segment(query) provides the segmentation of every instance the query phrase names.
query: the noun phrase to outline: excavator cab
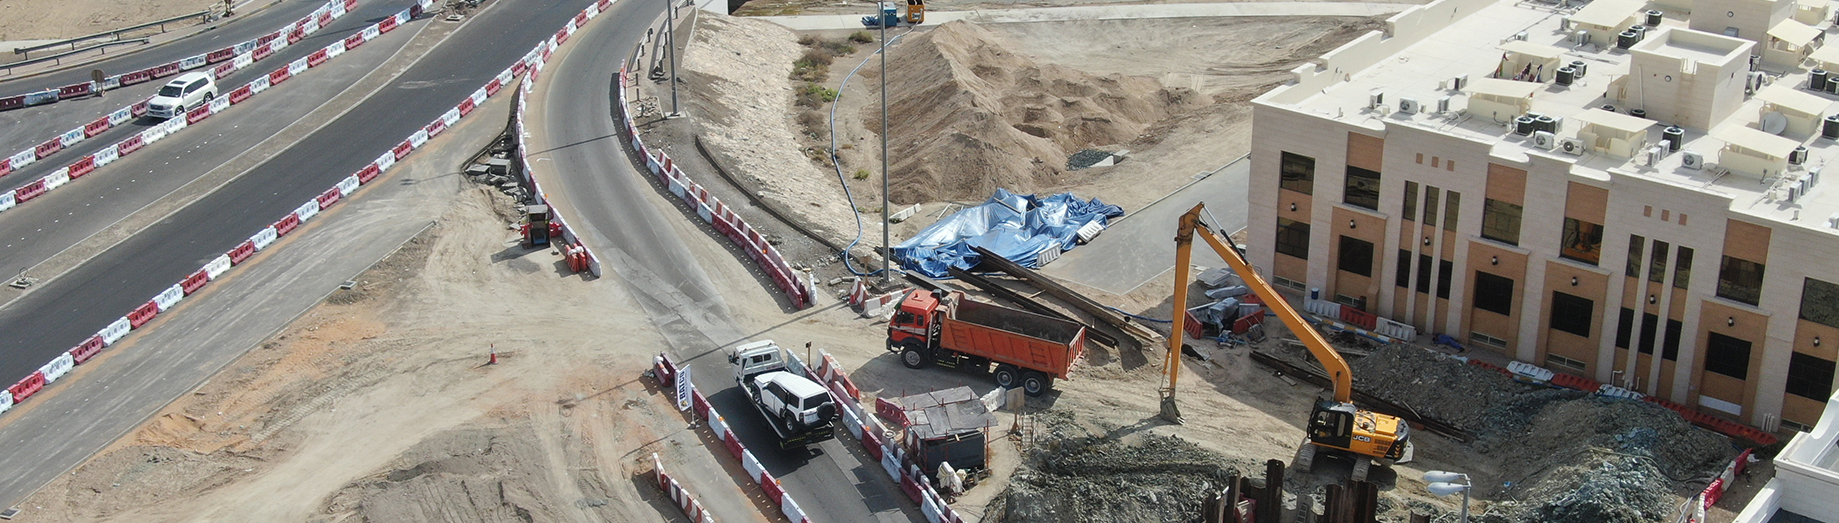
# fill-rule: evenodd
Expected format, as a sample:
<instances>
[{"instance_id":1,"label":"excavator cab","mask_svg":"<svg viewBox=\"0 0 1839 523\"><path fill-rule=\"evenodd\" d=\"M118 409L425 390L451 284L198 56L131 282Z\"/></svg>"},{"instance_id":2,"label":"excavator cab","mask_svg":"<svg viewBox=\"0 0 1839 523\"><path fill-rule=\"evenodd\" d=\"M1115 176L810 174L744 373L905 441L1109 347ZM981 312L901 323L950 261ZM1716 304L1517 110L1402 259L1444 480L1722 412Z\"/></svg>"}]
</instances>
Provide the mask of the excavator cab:
<instances>
[{"instance_id":1,"label":"excavator cab","mask_svg":"<svg viewBox=\"0 0 1839 523\"><path fill-rule=\"evenodd\" d=\"M1341 404L1325 398L1319 398L1315 404L1308 427L1309 440L1314 444L1341 449L1349 449L1353 443L1356 408L1348 404Z\"/></svg>"}]
</instances>

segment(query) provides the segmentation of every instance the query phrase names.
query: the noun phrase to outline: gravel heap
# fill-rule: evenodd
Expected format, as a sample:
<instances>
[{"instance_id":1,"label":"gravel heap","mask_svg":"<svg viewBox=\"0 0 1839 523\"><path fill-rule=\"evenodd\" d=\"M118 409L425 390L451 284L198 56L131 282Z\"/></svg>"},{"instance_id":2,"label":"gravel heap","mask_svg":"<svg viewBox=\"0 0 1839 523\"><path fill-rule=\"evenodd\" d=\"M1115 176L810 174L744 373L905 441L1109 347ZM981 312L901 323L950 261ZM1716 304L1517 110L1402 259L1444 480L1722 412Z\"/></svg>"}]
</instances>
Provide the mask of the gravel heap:
<instances>
[{"instance_id":1,"label":"gravel heap","mask_svg":"<svg viewBox=\"0 0 1839 523\"><path fill-rule=\"evenodd\" d=\"M1110 157L1112 153L1104 151L1091 149L1082 149L1068 157L1067 164L1067 170L1081 170L1092 166Z\"/></svg>"},{"instance_id":2,"label":"gravel heap","mask_svg":"<svg viewBox=\"0 0 1839 523\"><path fill-rule=\"evenodd\" d=\"M1006 493L1000 521L1007 523L1034 522L1082 522L1093 521L1158 523L1200 521L1204 492L1223 488L1239 469L1225 465L1227 459L1179 438L1146 434L1132 445L1100 437L1084 436L1050 440L1031 453L1029 462L1015 474Z\"/></svg>"},{"instance_id":3,"label":"gravel heap","mask_svg":"<svg viewBox=\"0 0 1839 523\"><path fill-rule=\"evenodd\" d=\"M1599 397L1577 391L1522 384L1498 372L1413 346L1393 346L1373 350L1372 356L1353 361L1356 388L1413 409L1418 415L1455 424L1475 434L1474 450L1498 458L1502 476L1489 484L1477 480L1477 492L1485 499L1498 500L1479 521L1495 523L1630 523L1662 521L1673 512L1678 495L1701 488L1736 454L1727 437L1695 426L1668 409L1644 401Z\"/></svg>"}]
</instances>

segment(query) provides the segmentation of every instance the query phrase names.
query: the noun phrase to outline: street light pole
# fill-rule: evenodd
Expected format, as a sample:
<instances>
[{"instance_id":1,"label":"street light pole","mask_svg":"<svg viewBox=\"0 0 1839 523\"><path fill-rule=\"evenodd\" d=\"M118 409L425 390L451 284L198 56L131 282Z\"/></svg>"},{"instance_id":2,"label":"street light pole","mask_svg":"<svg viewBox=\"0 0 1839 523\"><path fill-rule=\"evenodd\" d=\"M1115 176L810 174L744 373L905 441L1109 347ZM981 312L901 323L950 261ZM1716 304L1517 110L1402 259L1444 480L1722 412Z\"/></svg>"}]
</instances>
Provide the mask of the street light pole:
<instances>
[{"instance_id":1,"label":"street light pole","mask_svg":"<svg viewBox=\"0 0 1839 523\"><path fill-rule=\"evenodd\" d=\"M674 21L676 10L675 0L665 0L667 5L667 30L666 40L670 62L672 110L667 117L679 115L678 94L677 49L674 42Z\"/></svg>"},{"instance_id":2,"label":"street light pole","mask_svg":"<svg viewBox=\"0 0 1839 523\"><path fill-rule=\"evenodd\" d=\"M889 172L887 78L886 31L887 23L882 5L878 2L874 16L882 20L879 24L880 42L880 80L882 181L882 255L884 259L882 274L882 281L884 285L890 282L893 264L889 228Z\"/></svg>"},{"instance_id":3,"label":"street light pole","mask_svg":"<svg viewBox=\"0 0 1839 523\"><path fill-rule=\"evenodd\" d=\"M1423 476L1423 481L1430 482L1427 486L1427 490L1436 495L1441 496L1461 492L1463 496L1462 504L1459 510L1461 523L1469 523L1469 511L1470 493L1472 486L1470 478L1465 474L1453 472L1437 471L1428 471ZM1454 482L1459 479L1463 482L1460 485Z\"/></svg>"}]
</instances>

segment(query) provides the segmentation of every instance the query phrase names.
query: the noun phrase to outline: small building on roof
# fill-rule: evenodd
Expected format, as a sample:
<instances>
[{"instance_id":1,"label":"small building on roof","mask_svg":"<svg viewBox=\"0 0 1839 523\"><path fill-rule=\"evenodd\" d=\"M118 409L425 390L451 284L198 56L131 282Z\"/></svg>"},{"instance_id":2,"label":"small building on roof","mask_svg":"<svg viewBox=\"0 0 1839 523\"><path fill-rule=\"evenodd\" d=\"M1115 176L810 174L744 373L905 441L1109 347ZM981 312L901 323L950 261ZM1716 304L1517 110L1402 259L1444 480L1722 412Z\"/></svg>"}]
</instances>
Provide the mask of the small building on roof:
<instances>
[{"instance_id":1,"label":"small building on roof","mask_svg":"<svg viewBox=\"0 0 1839 523\"><path fill-rule=\"evenodd\" d=\"M1714 132L1711 137L1726 142L1719 154L1719 165L1729 172L1761 179L1780 174L1787 167L1788 157L1802 143L1741 125L1730 125Z\"/></svg>"},{"instance_id":2,"label":"small building on roof","mask_svg":"<svg viewBox=\"0 0 1839 523\"><path fill-rule=\"evenodd\" d=\"M1600 109L1588 109L1574 118L1583 124L1578 132L1578 137L1589 151L1621 158L1630 158L1647 146L1648 129L1656 124L1654 121Z\"/></svg>"},{"instance_id":3,"label":"small building on roof","mask_svg":"<svg viewBox=\"0 0 1839 523\"><path fill-rule=\"evenodd\" d=\"M1468 113L1477 117L1490 117L1496 122L1508 122L1530 110L1533 94L1541 88L1541 84L1492 78L1479 78L1470 82L1466 89L1469 95Z\"/></svg>"}]
</instances>

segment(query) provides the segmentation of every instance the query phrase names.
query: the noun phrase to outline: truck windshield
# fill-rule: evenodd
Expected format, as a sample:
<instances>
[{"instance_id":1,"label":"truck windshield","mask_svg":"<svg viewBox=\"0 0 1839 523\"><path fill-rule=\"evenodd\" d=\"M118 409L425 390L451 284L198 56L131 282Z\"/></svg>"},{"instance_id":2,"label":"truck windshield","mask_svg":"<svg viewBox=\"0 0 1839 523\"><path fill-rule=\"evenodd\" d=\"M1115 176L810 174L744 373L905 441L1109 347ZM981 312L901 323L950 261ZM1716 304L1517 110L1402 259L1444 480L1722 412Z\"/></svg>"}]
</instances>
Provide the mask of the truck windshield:
<instances>
[{"instance_id":1,"label":"truck windshield","mask_svg":"<svg viewBox=\"0 0 1839 523\"><path fill-rule=\"evenodd\" d=\"M183 93L183 87L176 85L166 85L161 88L157 95L167 97L180 97Z\"/></svg>"}]
</instances>

